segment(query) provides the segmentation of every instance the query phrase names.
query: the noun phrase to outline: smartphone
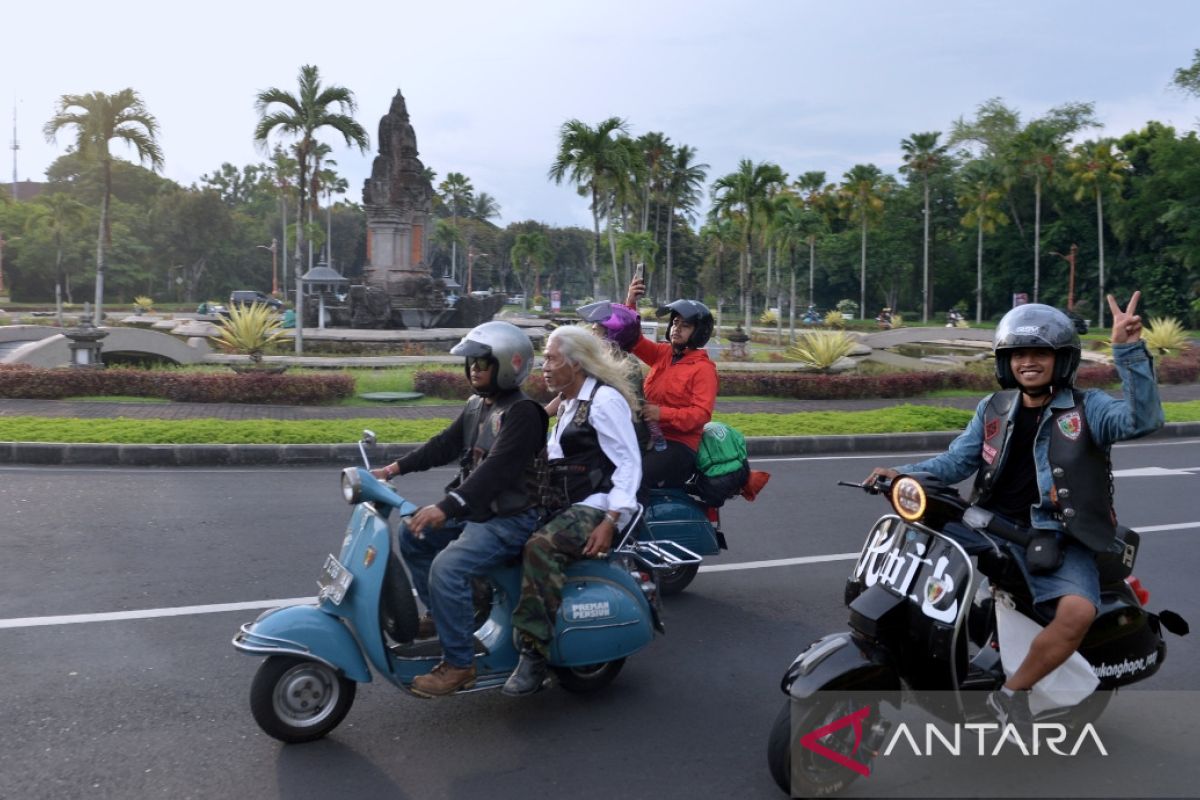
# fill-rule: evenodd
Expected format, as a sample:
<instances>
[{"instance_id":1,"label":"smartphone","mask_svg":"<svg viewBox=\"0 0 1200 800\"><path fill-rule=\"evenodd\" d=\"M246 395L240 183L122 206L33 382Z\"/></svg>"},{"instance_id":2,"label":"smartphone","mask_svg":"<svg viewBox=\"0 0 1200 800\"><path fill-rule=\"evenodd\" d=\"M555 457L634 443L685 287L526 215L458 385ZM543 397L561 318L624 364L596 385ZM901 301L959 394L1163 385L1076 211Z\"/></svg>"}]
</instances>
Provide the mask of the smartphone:
<instances>
[{"instance_id":1,"label":"smartphone","mask_svg":"<svg viewBox=\"0 0 1200 800\"><path fill-rule=\"evenodd\" d=\"M644 280L644 263L640 262L635 265L634 278L636 280Z\"/></svg>"}]
</instances>

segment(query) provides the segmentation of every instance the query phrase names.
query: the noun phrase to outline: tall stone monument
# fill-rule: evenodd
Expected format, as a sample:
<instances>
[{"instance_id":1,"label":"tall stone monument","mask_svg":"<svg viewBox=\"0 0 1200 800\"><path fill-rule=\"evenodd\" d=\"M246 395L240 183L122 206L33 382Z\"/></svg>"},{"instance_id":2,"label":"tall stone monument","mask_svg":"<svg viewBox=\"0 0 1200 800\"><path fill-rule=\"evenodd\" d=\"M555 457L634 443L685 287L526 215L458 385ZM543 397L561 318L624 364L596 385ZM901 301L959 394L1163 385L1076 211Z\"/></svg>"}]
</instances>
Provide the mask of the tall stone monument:
<instances>
[{"instance_id":1,"label":"tall stone monument","mask_svg":"<svg viewBox=\"0 0 1200 800\"><path fill-rule=\"evenodd\" d=\"M367 263L364 268L365 287L352 300L354 327L432 327L449 315L441 282L432 278L426 258L434 221L432 211L433 188L419 159L415 134L402 93L397 90L388 113L379 121L379 151L373 163L371 177L364 182L363 197L367 221Z\"/></svg>"}]
</instances>

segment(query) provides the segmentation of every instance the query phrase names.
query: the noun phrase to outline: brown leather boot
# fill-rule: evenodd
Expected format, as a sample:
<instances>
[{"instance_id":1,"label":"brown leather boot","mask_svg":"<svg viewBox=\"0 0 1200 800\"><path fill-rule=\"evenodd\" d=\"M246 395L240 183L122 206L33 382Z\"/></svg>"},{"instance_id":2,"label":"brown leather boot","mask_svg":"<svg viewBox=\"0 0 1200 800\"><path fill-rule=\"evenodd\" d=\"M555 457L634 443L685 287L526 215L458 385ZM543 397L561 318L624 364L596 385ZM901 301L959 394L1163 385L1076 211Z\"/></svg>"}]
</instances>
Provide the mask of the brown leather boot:
<instances>
[{"instance_id":1,"label":"brown leather boot","mask_svg":"<svg viewBox=\"0 0 1200 800\"><path fill-rule=\"evenodd\" d=\"M476 672L474 664L466 667L455 667L443 661L437 664L430 673L414 678L411 687L412 692L418 696L432 698L451 694L458 690L471 688L475 685Z\"/></svg>"},{"instance_id":2,"label":"brown leather boot","mask_svg":"<svg viewBox=\"0 0 1200 800\"><path fill-rule=\"evenodd\" d=\"M417 639L429 639L437 636L435 623L430 613L427 612L419 618L416 636Z\"/></svg>"}]
</instances>

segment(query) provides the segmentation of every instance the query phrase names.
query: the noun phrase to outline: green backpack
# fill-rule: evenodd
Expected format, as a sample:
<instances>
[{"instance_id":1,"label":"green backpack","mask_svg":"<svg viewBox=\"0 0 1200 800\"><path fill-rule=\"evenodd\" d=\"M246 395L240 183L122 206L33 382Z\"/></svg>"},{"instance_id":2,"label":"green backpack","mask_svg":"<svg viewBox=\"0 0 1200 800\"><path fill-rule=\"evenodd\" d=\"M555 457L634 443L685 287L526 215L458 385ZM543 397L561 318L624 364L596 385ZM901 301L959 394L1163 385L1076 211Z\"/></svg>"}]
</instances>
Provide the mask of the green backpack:
<instances>
[{"instance_id":1,"label":"green backpack","mask_svg":"<svg viewBox=\"0 0 1200 800\"><path fill-rule=\"evenodd\" d=\"M720 422L709 422L704 427L697 454L697 469L709 477L723 476L746 466L748 457L745 439L740 432Z\"/></svg>"}]
</instances>

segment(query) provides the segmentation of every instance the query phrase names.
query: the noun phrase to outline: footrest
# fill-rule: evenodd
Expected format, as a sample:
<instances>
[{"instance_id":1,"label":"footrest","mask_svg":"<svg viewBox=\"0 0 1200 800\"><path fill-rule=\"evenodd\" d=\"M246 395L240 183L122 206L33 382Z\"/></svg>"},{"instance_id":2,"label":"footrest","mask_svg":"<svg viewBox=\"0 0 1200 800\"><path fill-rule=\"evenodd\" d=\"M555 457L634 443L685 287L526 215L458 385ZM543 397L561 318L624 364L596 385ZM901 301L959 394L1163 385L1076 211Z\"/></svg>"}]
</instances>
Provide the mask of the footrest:
<instances>
[{"instance_id":1,"label":"footrest","mask_svg":"<svg viewBox=\"0 0 1200 800\"><path fill-rule=\"evenodd\" d=\"M664 570L693 565L699 565L702 561L702 557L685 547L673 541L667 540L658 540L647 542L636 542L627 548L626 552L644 566L652 570Z\"/></svg>"}]
</instances>

